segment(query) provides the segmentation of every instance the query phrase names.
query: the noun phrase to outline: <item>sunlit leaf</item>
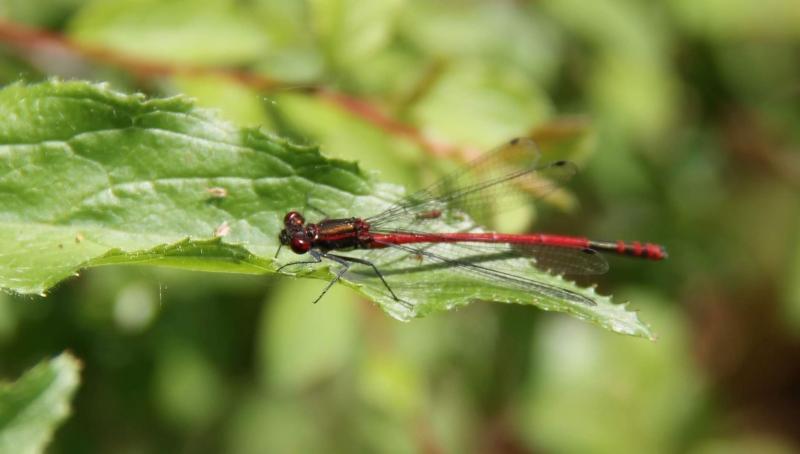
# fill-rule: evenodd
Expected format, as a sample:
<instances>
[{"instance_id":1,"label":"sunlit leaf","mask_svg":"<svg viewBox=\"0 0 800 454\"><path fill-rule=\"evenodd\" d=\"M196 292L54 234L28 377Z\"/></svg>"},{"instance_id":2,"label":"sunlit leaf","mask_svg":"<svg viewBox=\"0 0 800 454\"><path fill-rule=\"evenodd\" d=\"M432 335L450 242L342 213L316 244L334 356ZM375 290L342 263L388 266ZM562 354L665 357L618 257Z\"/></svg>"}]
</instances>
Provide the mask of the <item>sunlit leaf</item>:
<instances>
[{"instance_id":1,"label":"sunlit leaf","mask_svg":"<svg viewBox=\"0 0 800 454\"><path fill-rule=\"evenodd\" d=\"M0 129L0 286L22 293L39 293L84 267L114 264L151 264L220 272L267 273L300 258L286 248L274 261L283 215L291 209L304 210L310 218L377 215L402 193L397 187L376 182L353 164L324 158L316 149L297 146L253 129L237 129L180 98L148 100L138 95L124 95L95 84L51 82L30 86L15 84L0 91L0 116L6 119ZM527 260L503 263L523 276L577 294L594 303L567 301L485 277L471 275L450 266L419 267L420 257L393 249L382 257L373 250L349 253L369 257L381 269L402 301L395 300L369 266L354 266L343 281L374 300L393 317L404 320L480 300L530 304L545 309L566 312L618 332L649 337L651 332L634 313L595 292L533 268ZM326 279L339 267L327 261L319 265L294 266L285 271ZM448 216L439 220L441 229L461 229L469 219Z\"/></svg>"},{"instance_id":2,"label":"sunlit leaf","mask_svg":"<svg viewBox=\"0 0 800 454\"><path fill-rule=\"evenodd\" d=\"M0 383L0 452L31 454L41 452L50 440L56 428L70 414L70 401L79 384L79 375L80 363L73 356L65 353L51 360L42 362L24 374L20 379L13 383Z\"/></svg>"},{"instance_id":3,"label":"sunlit leaf","mask_svg":"<svg viewBox=\"0 0 800 454\"><path fill-rule=\"evenodd\" d=\"M93 2L82 10L70 23L70 33L77 41L154 61L191 64L234 64L255 61L268 46L268 39L256 21L230 0L118 0L111 2Z\"/></svg>"}]
</instances>

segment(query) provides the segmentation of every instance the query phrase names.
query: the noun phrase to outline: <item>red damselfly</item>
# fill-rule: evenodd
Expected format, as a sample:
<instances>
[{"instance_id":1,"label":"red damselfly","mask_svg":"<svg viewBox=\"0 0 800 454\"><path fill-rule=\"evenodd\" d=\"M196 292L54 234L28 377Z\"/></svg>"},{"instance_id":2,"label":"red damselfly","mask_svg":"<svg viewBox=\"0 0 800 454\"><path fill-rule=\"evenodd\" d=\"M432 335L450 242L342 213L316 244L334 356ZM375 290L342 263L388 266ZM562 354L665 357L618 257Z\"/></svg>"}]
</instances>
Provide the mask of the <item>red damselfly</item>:
<instances>
[{"instance_id":1,"label":"red damselfly","mask_svg":"<svg viewBox=\"0 0 800 454\"><path fill-rule=\"evenodd\" d=\"M470 224L456 231L440 231L444 226L453 226L442 222L445 217L466 218L463 214L500 205L505 196L519 194L520 189L533 193L538 198L548 195L576 173L577 167L567 160L540 164L537 146L531 139L515 139L472 162L466 169L446 177L435 184L409 196L375 216L326 219L316 223L307 223L303 215L294 210L284 216L284 227L279 236L281 246L288 246L295 254L309 254L311 260L294 262L281 266L278 271L292 265L317 263L327 259L342 266L314 302L316 303L355 264L365 265L380 281L392 299L412 310L411 304L394 290L388 274L367 257L340 254L339 252L356 250L393 251L419 265L406 267L405 272L436 268L452 268L495 283L541 296L587 305L594 305L593 301L584 295L514 272L521 262L546 272L558 274L601 274L608 270L608 265L600 252L660 261L668 256L663 246L650 243L615 241L597 241L579 237L535 233L525 234L507 234L483 231Z\"/></svg>"}]
</instances>

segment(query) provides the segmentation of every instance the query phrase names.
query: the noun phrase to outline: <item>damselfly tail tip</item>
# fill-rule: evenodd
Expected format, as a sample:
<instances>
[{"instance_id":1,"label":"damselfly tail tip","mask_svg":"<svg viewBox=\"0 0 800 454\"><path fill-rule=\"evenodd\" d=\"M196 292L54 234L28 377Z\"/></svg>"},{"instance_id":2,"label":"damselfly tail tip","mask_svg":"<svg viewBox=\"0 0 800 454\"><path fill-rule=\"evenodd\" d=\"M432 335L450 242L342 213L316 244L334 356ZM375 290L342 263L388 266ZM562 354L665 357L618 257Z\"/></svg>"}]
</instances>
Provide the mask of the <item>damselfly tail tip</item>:
<instances>
[{"instance_id":1,"label":"damselfly tail tip","mask_svg":"<svg viewBox=\"0 0 800 454\"><path fill-rule=\"evenodd\" d=\"M653 260L658 260L656 261L664 260L668 258L668 254L664 246L656 244L646 243L643 247L636 249L641 251L644 257Z\"/></svg>"}]
</instances>

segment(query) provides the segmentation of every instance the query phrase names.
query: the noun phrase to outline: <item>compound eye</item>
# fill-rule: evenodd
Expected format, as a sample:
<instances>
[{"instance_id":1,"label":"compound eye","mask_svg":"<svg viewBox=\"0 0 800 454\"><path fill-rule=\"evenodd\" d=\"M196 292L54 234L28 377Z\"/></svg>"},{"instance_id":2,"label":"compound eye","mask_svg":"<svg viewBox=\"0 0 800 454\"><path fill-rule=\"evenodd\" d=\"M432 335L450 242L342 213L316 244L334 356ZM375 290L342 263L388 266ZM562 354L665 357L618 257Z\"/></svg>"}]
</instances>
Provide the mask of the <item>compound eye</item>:
<instances>
[{"instance_id":1,"label":"compound eye","mask_svg":"<svg viewBox=\"0 0 800 454\"><path fill-rule=\"evenodd\" d=\"M304 217L299 213L295 211L291 211L286 214L284 220L284 224L287 226L300 226L304 224Z\"/></svg>"},{"instance_id":2,"label":"compound eye","mask_svg":"<svg viewBox=\"0 0 800 454\"><path fill-rule=\"evenodd\" d=\"M294 237L291 241L290 246L293 252L299 254L303 254L309 251L311 247L311 242L301 237Z\"/></svg>"}]
</instances>

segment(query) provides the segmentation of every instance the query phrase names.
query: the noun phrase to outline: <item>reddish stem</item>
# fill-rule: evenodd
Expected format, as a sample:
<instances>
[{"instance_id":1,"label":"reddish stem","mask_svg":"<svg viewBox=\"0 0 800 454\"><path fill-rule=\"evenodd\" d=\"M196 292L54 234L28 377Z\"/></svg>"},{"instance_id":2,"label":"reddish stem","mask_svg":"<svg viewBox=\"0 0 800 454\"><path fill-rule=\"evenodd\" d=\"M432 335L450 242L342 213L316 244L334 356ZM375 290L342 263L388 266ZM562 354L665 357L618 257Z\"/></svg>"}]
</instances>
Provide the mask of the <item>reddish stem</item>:
<instances>
[{"instance_id":1,"label":"reddish stem","mask_svg":"<svg viewBox=\"0 0 800 454\"><path fill-rule=\"evenodd\" d=\"M120 68L143 79L181 75L225 77L236 83L262 91L273 90L290 85L250 71L198 66L192 66L155 62L120 54L114 50L78 43L61 34L0 20L0 40L25 50L55 50L78 56L87 60ZM393 118L383 112L374 104L347 94L322 87L310 87L306 92L316 96L392 135L406 138L419 146L428 153L439 156L459 153L459 149L454 146L434 141L427 137L416 127Z\"/></svg>"}]
</instances>

